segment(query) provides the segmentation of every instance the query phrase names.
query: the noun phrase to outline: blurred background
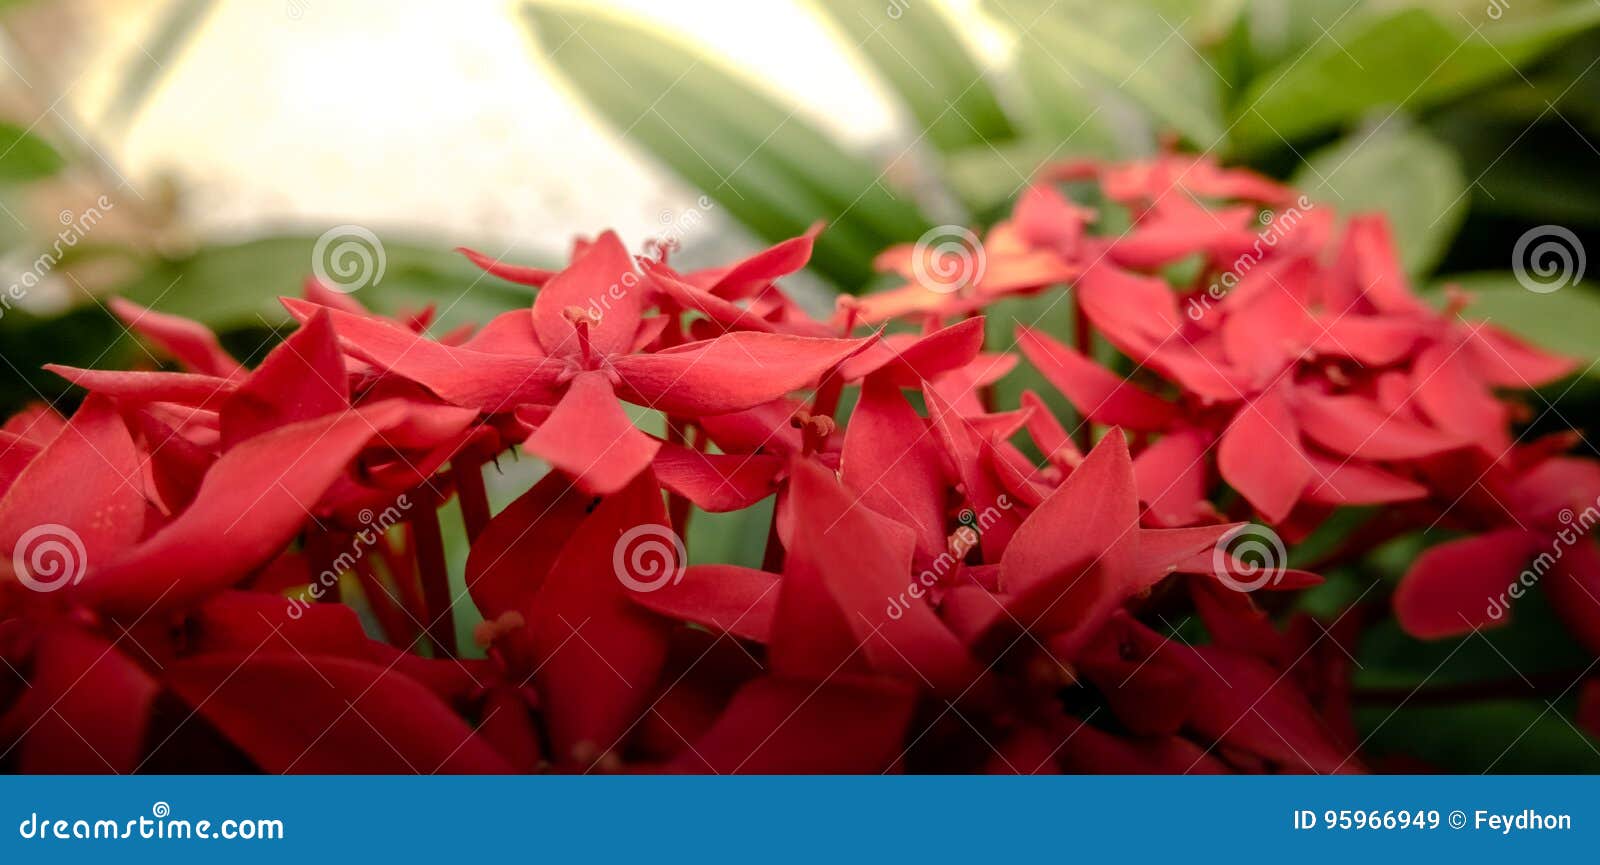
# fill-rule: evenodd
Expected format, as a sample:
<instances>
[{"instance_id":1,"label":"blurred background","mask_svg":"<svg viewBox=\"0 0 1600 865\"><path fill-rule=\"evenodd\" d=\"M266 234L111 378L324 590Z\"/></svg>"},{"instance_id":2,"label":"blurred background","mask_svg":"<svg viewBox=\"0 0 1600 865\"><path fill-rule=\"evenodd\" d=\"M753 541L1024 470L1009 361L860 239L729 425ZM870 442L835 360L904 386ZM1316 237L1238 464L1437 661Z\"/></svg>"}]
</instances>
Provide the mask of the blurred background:
<instances>
[{"instance_id":1,"label":"blurred background","mask_svg":"<svg viewBox=\"0 0 1600 865\"><path fill-rule=\"evenodd\" d=\"M723 261L827 221L812 266L793 287L816 309L876 285L872 256L944 223L985 227L1001 216L1040 165L1073 157L1134 158L1178 147L1296 182L1320 205L1388 213L1411 276L1436 299L1452 282L1472 291L1470 313L1585 361L1585 372L1538 395L1535 426L1588 428L1600 414L1600 297L1584 279L1600 222L1600 0L837 0L540 2L381 0L0 0L0 409L42 399L68 410L76 397L39 365L155 366L103 306L112 294L206 322L242 360L259 360L287 326L276 296L298 293L304 277L356 266L358 300L386 313L436 307L436 332L530 302L529 290L488 279L450 250L461 243L517 263L559 265L573 237L614 226L633 247L670 239L688 266ZM1373 708L1384 732L1372 748L1421 755L1438 767L1513 771L1600 770L1600 750L1536 701ZM1375 628L1360 658L1363 687L1406 695L1419 680L1453 686L1588 662L1532 603L1490 640L1420 644L1389 626ZM740 533L697 520L696 557L738 562ZM1032 321L1048 304L1021 299L992 309L991 326L1009 342L1010 318ZM1472 750L1472 737L1430 735L1438 723L1473 726L1502 753ZM1417 551L1398 549L1389 570L1400 571ZM1307 600L1334 609L1345 599L1326 593Z\"/></svg>"},{"instance_id":2,"label":"blurred background","mask_svg":"<svg viewBox=\"0 0 1600 865\"><path fill-rule=\"evenodd\" d=\"M1507 289L1516 241L1530 228L1553 223L1572 232L1577 256L1600 224L1599 149L1591 140L1600 122L1598 0L1148 0L1110 5L1077 0L771 0L755 5L693 0L518 3L476 0L461 3L178 0L10 0L0 4L0 245L12 292L0 285L0 400L8 407L65 391L36 367L46 360L103 365L135 359L97 300L112 292L211 323L241 355L260 356L284 318L272 298L297 291L319 237L339 226L383 247L385 269L360 298L381 310L437 305L443 326L479 319L526 297L483 279L447 250L464 243L515 261L558 263L573 235L615 226L632 244L670 236L691 264L730 257L828 220L806 290L824 308L832 291L860 291L872 282L872 254L943 222L982 226L998 216L1040 163L1082 155L1132 157L1176 145L1295 180L1342 210L1388 210L1414 275L1428 283L1456 275L1487 296L1480 311L1555 348L1591 354L1597 303L1587 291L1554 292L1537 304Z\"/></svg>"}]
</instances>

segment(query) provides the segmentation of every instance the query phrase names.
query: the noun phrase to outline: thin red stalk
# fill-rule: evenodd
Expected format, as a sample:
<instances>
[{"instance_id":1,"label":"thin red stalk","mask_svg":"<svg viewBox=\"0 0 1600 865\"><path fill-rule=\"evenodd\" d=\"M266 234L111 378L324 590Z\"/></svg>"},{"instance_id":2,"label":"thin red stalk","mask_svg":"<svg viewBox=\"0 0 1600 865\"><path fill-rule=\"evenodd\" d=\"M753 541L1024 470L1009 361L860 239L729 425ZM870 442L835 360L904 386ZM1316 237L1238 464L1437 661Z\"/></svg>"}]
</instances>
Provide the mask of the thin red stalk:
<instances>
[{"instance_id":1,"label":"thin red stalk","mask_svg":"<svg viewBox=\"0 0 1600 865\"><path fill-rule=\"evenodd\" d=\"M428 498L419 503L420 512L410 520L415 546L415 558L420 571L422 591L427 611L426 630L437 652L443 657L456 657L457 649L447 566L437 510L433 499Z\"/></svg>"},{"instance_id":2,"label":"thin red stalk","mask_svg":"<svg viewBox=\"0 0 1600 865\"><path fill-rule=\"evenodd\" d=\"M667 502L669 521L675 533L682 539L687 539L687 526L690 513L690 502L684 497L674 492L669 492ZM686 428L679 419L668 416L666 420L666 439L670 444L685 445L688 439Z\"/></svg>"},{"instance_id":3,"label":"thin red stalk","mask_svg":"<svg viewBox=\"0 0 1600 865\"><path fill-rule=\"evenodd\" d=\"M416 630L400 608L390 588L385 585L370 561L365 556L357 559L353 569L387 641L394 645L401 646L409 645L413 640Z\"/></svg>"},{"instance_id":4,"label":"thin red stalk","mask_svg":"<svg viewBox=\"0 0 1600 865\"><path fill-rule=\"evenodd\" d=\"M1080 294L1075 288L1072 292L1073 326L1073 340L1075 349L1085 357L1093 360L1093 334L1082 303ZM1087 453L1093 444L1093 428L1087 416L1080 418L1080 422L1073 434L1075 443L1081 451Z\"/></svg>"},{"instance_id":5,"label":"thin red stalk","mask_svg":"<svg viewBox=\"0 0 1600 865\"><path fill-rule=\"evenodd\" d=\"M386 532L377 545L380 557L389 574L391 584L395 586L404 607L418 621L425 620L426 612L409 549L396 547L392 536ZM408 538L410 534L409 525L402 524L403 536Z\"/></svg>"},{"instance_id":6,"label":"thin red stalk","mask_svg":"<svg viewBox=\"0 0 1600 865\"><path fill-rule=\"evenodd\" d=\"M331 570L337 554L336 549L338 545L335 534L327 532L314 532L306 538L305 547L314 580L326 571ZM321 600L336 604L341 602L340 586L336 578L331 585L322 587Z\"/></svg>"},{"instance_id":7,"label":"thin red stalk","mask_svg":"<svg viewBox=\"0 0 1600 865\"><path fill-rule=\"evenodd\" d=\"M491 515L481 465L476 459L458 457L452 461L452 472L462 512L463 521L469 541L475 541L489 522Z\"/></svg>"}]
</instances>

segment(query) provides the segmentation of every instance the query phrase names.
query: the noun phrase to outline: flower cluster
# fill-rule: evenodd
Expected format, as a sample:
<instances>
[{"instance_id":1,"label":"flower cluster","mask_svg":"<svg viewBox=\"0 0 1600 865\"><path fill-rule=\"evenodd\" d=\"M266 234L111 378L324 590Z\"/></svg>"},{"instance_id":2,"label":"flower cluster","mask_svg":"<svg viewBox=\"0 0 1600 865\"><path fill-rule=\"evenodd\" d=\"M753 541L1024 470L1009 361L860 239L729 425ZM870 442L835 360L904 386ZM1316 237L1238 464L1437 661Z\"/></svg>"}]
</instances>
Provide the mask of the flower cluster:
<instances>
[{"instance_id":1,"label":"flower cluster","mask_svg":"<svg viewBox=\"0 0 1600 865\"><path fill-rule=\"evenodd\" d=\"M980 243L956 252L920 242L879 257L905 284L813 317L778 284L808 263L814 232L722 268L680 270L663 244L635 257L612 232L576 243L566 269L550 272L465 253L494 277L538 289L532 304L469 329L429 337L430 313L386 318L313 280L285 305L299 328L248 370L202 325L117 301L113 311L181 371L54 370L88 393L69 419L42 405L8 420L0 439L0 660L0 765L27 771L499 772L548 770L733 772L1362 771L1350 706L1350 648L1363 622L1267 614L1321 578L1271 554L1251 561L1230 544L1247 525L1296 544L1345 506L1381 506L1339 554L1356 557L1388 539L1440 525L1466 534L1423 554L1393 596L1399 622L1419 637L1457 634L1504 619L1490 610L1566 512L1600 494L1597 464L1570 456L1570 434L1522 442L1507 392L1566 376L1573 365L1460 316L1464 298L1438 313L1412 293L1381 218L1338 219L1267 178L1169 154L1145 163L1052 167ZM772 502L762 562L689 564L688 523ZM1584 541L1548 577L1574 632L1600 652L1600 557ZM986 346L986 308L1022 294L1059 300L1077 312L1070 340L1022 325ZM508 450L536 457L549 472L495 514L483 474ZM996 406L1001 382L1024 358L1057 392ZM471 550L452 575L441 516L458 514ZM457 645L456 621L479 621L473 647Z\"/></svg>"}]
</instances>

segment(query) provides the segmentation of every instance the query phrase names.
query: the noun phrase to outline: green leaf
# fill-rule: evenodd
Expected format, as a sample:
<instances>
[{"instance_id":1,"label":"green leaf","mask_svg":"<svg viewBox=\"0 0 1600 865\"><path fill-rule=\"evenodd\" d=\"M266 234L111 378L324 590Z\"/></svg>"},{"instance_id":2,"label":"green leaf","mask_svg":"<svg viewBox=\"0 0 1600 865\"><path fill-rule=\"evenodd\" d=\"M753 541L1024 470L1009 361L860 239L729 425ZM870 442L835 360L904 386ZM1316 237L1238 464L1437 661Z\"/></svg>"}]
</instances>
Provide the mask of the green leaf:
<instances>
[{"instance_id":1,"label":"green leaf","mask_svg":"<svg viewBox=\"0 0 1600 865\"><path fill-rule=\"evenodd\" d=\"M125 127L136 115L163 79L176 64L176 60L215 5L215 0L172 0L140 43L138 48L124 64L121 83L108 104L103 123L115 127Z\"/></svg>"},{"instance_id":2,"label":"green leaf","mask_svg":"<svg viewBox=\"0 0 1600 865\"><path fill-rule=\"evenodd\" d=\"M1561 41L1600 23L1600 6L1583 3L1530 17L1524 15L1473 31L1423 8L1405 8L1386 14L1352 13L1327 36L1257 78L1235 107L1234 143L1242 150L1257 152L1331 128L1380 106L1422 108L1453 98L1495 79L1515 74L1517 68L1557 46Z\"/></svg>"},{"instance_id":3,"label":"green leaf","mask_svg":"<svg viewBox=\"0 0 1600 865\"><path fill-rule=\"evenodd\" d=\"M62 169L64 161L57 151L42 139L14 124L0 121L0 182L25 182L49 177Z\"/></svg>"},{"instance_id":4,"label":"green leaf","mask_svg":"<svg viewBox=\"0 0 1600 865\"><path fill-rule=\"evenodd\" d=\"M1600 751L1593 739L1579 732L1562 713L1539 700L1497 700L1440 706L1366 707L1356 713L1357 725L1365 741L1363 752L1373 755L1394 755L1424 762L1439 771L1507 774L1600 773Z\"/></svg>"},{"instance_id":5,"label":"green leaf","mask_svg":"<svg viewBox=\"0 0 1600 865\"><path fill-rule=\"evenodd\" d=\"M1454 152L1402 117L1394 117L1374 128L1359 130L1329 147L1312 155L1294 178L1295 185L1306 190L1314 199L1331 204L1344 213L1380 211L1388 215L1405 268L1414 275L1426 273L1437 263L1462 223L1469 200L1466 182Z\"/></svg>"},{"instance_id":6,"label":"green leaf","mask_svg":"<svg viewBox=\"0 0 1600 865\"><path fill-rule=\"evenodd\" d=\"M816 0L817 6L899 97L936 149L948 152L989 141L1006 141L1015 133L986 77L938 7L932 3L901 0Z\"/></svg>"},{"instance_id":7,"label":"green leaf","mask_svg":"<svg viewBox=\"0 0 1600 865\"><path fill-rule=\"evenodd\" d=\"M523 6L549 59L593 109L646 150L722 206L757 235L771 242L800 234L817 219L830 222L818 240L812 267L846 289L857 290L872 278L871 259L886 246L918 238L930 225L913 204L889 190L882 182L884 174L830 140L803 117L706 54L655 32L588 10L550 2Z\"/></svg>"},{"instance_id":8,"label":"green leaf","mask_svg":"<svg viewBox=\"0 0 1600 865\"><path fill-rule=\"evenodd\" d=\"M1172 20L1150 7L1129 3L1110 3L1091 0L990 0L998 21L1014 29L1024 42L1034 40L1084 87L1097 82L1125 94L1150 112L1161 127L1173 129L1199 148L1208 149L1219 145L1225 136L1218 91L1220 76L1178 31L1183 19Z\"/></svg>"},{"instance_id":9,"label":"green leaf","mask_svg":"<svg viewBox=\"0 0 1600 865\"><path fill-rule=\"evenodd\" d=\"M1584 283L1569 284L1546 293L1527 290L1513 271L1450 276L1450 283L1459 286L1474 297L1464 313L1468 318L1486 320L1548 350L1578 358L1588 367L1600 360L1600 340L1595 339L1600 330L1600 293L1591 285ZM1537 241L1530 241L1529 254L1540 245ZM1442 292L1434 292L1435 299L1442 302ZM1555 264L1558 259L1550 258L1545 263ZM1552 242L1560 243L1560 239L1552 237ZM1600 371L1590 369L1591 376Z\"/></svg>"},{"instance_id":10,"label":"green leaf","mask_svg":"<svg viewBox=\"0 0 1600 865\"><path fill-rule=\"evenodd\" d=\"M160 310L197 319L220 331L277 325L287 319L277 297L301 295L303 280L313 272L313 252L318 238L306 236L279 236L235 244L206 246L186 256L160 260L116 293ZM352 297L381 312L415 310L436 303L440 315L434 329L441 331L465 322L483 322L498 313L531 303L532 292L486 275L460 256L445 249L383 239L384 266L382 279L355 292Z\"/></svg>"},{"instance_id":11,"label":"green leaf","mask_svg":"<svg viewBox=\"0 0 1600 865\"><path fill-rule=\"evenodd\" d=\"M976 147L949 155L944 164L945 179L956 194L983 220L1009 205L1017 193L1028 184L1038 168L1051 162L1073 156L1092 156L1108 158L1115 154L1115 145L1085 135L1083 140L1054 143L1041 138L1026 138L998 145Z\"/></svg>"}]
</instances>

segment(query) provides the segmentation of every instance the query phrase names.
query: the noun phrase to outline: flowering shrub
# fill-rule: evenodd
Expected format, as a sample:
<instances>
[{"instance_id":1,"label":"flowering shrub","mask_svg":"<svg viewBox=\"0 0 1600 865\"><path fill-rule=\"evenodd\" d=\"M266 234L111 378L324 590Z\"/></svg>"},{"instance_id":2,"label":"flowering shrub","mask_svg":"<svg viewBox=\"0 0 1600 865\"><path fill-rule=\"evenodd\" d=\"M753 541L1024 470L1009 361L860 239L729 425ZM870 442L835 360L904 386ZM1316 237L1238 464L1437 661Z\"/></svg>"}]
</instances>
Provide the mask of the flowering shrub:
<instances>
[{"instance_id":1,"label":"flowering shrub","mask_svg":"<svg viewBox=\"0 0 1600 865\"><path fill-rule=\"evenodd\" d=\"M538 288L536 300L471 330L427 337L429 314L388 319L314 280L286 306L300 326L254 369L245 369L200 325L118 301L115 313L183 371L53 369L89 394L69 419L41 405L7 421L0 461L0 656L17 675L0 686L0 762L19 771L247 770L313 772L687 771L691 772L1361 771L1369 767L1351 714L1351 647L1371 612L1319 621L1291 604L1322 577L1287 566L1286 553L1358 505L1380 508L1316 566L1353 561L1390 539L1442 526L1461 534L1422 553L1393 594L1393 615L1417 637L1459 635L1506 621L1532 568L1576 638L1600 653L1600 555L1583 533L1560 534L1600 493L1600 464L1569 455L1573 434L1523 439L1514 395L1567 375L1574 365L1463 316L1471 301L1454 294L1440 313L1411 291L1381 218L1340 218L1269 179L1170 154L1139 164L1055 166L986 237L889 249L878 262L906 282L814 318L777 285L808 262L815 231L725 267L682 272L663 244L636 258L610 231L578 244L559 273L509 265L468 252L492 277ZM689 562L686 526L702 514L749 509L774 498L761 566ZM1077 310L1071 337L1024 326L986 346L984 311L998 298L1040 294ZM537 457L550 471L494 514L483 472L509 449ZM1013 348L1058 392L996 406L997 384L1019 361ZM440 508L453 498L471 546L462 575L450 575ZM455 621L478 619L474 648L457 645ZM638 407L660 414L659 436L634 425Z\"/></svg>"}]
</instances>

